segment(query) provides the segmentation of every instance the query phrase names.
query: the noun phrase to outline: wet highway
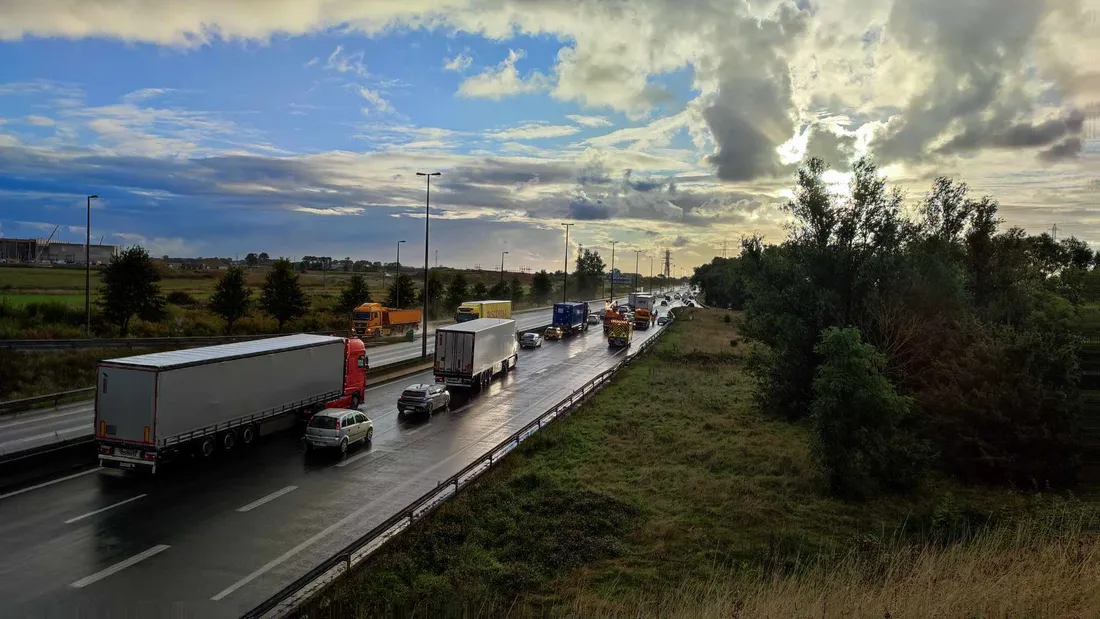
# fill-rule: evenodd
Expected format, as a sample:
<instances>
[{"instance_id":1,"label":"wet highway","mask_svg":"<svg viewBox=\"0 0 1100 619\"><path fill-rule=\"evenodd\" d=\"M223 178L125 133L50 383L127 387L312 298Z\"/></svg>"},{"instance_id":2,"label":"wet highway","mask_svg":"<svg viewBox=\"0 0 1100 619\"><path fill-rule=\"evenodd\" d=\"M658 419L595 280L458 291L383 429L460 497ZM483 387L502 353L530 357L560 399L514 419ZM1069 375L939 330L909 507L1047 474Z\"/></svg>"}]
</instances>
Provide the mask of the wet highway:
<instances>
[{"instance_id":1,"label":"wet highway","mask_svg":"<svg viewBox=\"0 0 1100 619\"><path fill-rule=\"evenodd\" d=\"M406 384L433 380L430 371L371 389L362 408L376 424L373 444L351 450L346 457L304 454L292 432L270 435L246 453L236 453L213 463L166 468L156 479L140 479L94 469L0 496L0 617L237 617L499 443L595 375L637 349L637 345L661 330L638 331L631 349L609 349L598 326L586 334L546 344L539 350L521 350L517 368L505 377L498 377L487 392L469 399L455 389L452 411L398 420L395 401Z\"/></svg>"},{"instance_id":2,"label":"wet highway","mask_svg":"<svg viewBox=\"0 0 1100 619\"><path fill-rule=\"evenodd\" d=\"M25 413L15 417L0 418L0 457L85 436L91 436L94 417L93 404L91 400L45 410ZM369 348L367 352L371 367L377 368L414 359L420 357L422 344L418 334L416 341ZM516 313L517 327L520 331L550 324L552 315L551 310ZM434 354L433 328L429 332L428 355ZM602 310L602 302L594 302L589 304L595 311Z\"/></svg>"}]
</instances>

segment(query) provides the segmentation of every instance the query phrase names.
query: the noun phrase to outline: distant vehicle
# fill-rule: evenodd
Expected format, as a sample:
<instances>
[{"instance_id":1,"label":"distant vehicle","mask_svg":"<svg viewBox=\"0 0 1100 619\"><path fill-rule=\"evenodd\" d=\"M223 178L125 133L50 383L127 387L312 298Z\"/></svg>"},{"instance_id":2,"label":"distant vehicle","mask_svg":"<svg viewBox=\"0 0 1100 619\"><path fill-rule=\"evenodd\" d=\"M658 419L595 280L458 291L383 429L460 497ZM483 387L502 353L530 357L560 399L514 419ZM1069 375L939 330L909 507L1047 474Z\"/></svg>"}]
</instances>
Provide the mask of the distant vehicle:
<instances>
[{"instance_id":1,"label":"distant vehicle","mask_svg":"<svg viewBox=\"0 0 1100 619\"><path fill-rule=\"evenodd\" d=\"M510 319L512 316L512 302L509 300L490 300L488 301L470 301L462 303L458 308L454 318L456 322L461 323L481 318L495 318Z\"/></svg>"},{"instance_id":2,"label":"distant vehicle","mask_svg":"<svg viewBox=\"0 0 1100 619\"><path fill-rule=\"evenodd\" d=\"M362 303L352 313L352 330L355 335L361 338L403 335L411 341L415 331L420 328L422 317L421 309L397 309L385 308L379 303Z\"/></svg>"},{"instance_id":3,"label":"distant vehicle","mask_svg":"<svg viewBox=\"0 0 1100 619\"><path fill-rule=\"evenodd\" d=\"M364 343L358 339L300 334L252 341L111 359L100 362L97 369L94 428L100 466L154 472L159 465L187 452L210 458L219 450L229 452L239 444L251 444L259 435L263 422L288 415L298 415L304 420L326 407L357 408L364 399L368 363Z\"/></svg>"},{"instance_id":4,"label":"distant vehicle","mask_svg":"<svg viewBox=\"0 0 1100 619\"><path fill-rule=\"evenodd\" d=\"M543 337L547 340L561 340L564 334L564 330L560 327L555 325L550 325L544 332Z\"/></svg>"},{"instance_id":5,"label":"distant vehicle","mask_svg":"<svg viewBox=\"0 0 1100 619\"><path fill-rule=\"evenodd\" d=\"M402 417L408 412L432 413L441 409L448 409L452 397L444 385L414 384L406 387L398 398L398 416Z\"/></svg>"},{"instance_id":6,"label":"distant vehicle","mask_svg":"<svg viewBox=\"0 0 1100 619\"><path fill-rule=\"evenodd\" d=\"M631 294L632 305L635 309L633 320L636 329L647 330L654 322L653 310L654 306L654 299L652 295L644 294Z\"/></svg>"},{"instance_id":7,"label":"distant vehicle","mask_svg":"<svg viewBox=\"0 0 1100 619\"><path fill-rule=\"evenodd\" d=\"M588 330L589 305L584 302L560 302L554 304L553 309L552 322L552 326L559 328L563 334L575 334Z\"/></svg>"},{"instance_id":8,"label":"distant vehicle","mask_svg":"<svg viewBox=\"0 0 1100 619\"><path fill-rule=\"evenodd\" d=\"M519 342L520 348L541 348L544 339L537 333L529 332L521 335Z\"/></svg>"},{"instance_id":9,"label":"distant vehicle","mask_svg":"<svg viewBox=\"0 0 1100 619\"><path fill-rule=\"evenodd\" d=\"M663 315L658 317L657 321L657 325L660 326L667 324L669 321L669 317L665 315Z\"/></svg>"},{"instance_id":10,"label":"distant vehicle","mask_svg":"<svg viewBox=\"0 0 1100 619\"><path fill-rule=\"evenodd\" d=\"M597 314L589 314L587 321L589 325L597 325L601 324L601 317Z\"/></svg>"},{"instance_id":11,"label":"distant vehicle","mask_svg":"<svg viewBox=\"0 0 1100 619\"><path fill-rule=\"evenodd\" d=\"M634 326L632 322L627 320L612 320L609 326L608 337L608 344L612 347L624 347L630 345L633 337Z\"/></svg>"},{"instance_id":12,"label":"distant vehicle","mask_svg":"<svg viewBox=\"0 0 1100 619\"><path fill-rule=\"evenodd\" d=\"M304 437L306 450L311 451L315 449L337 449L342 453L346 453L350 445L362 441L366 443L371 441L373 437L373 422L362 412L344 409L328 409L313 416L310 420Z\"/></svg>"},{"instance_id":13,"label":"distant vehicle","mask_svg":"<svg viewBox=\"0 0 1100 619\"><path fill-rule=\"evenodd\" d=\"M508 372L515 367L518 359L518 343L515 319L482 318L477 320L437 328L434 367L435 381L450 386L478 389L487 388L495 374Z\"/></svg>"}]
</instances>

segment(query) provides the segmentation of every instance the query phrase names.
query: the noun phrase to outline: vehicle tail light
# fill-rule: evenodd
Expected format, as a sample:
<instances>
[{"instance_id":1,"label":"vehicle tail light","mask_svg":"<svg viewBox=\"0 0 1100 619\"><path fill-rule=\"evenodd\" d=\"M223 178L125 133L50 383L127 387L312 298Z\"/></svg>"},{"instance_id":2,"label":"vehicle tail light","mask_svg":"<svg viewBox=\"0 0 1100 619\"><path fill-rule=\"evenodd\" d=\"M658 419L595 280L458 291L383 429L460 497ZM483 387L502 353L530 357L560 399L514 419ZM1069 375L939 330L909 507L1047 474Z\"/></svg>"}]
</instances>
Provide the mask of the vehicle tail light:
<instances>
[{"instance_id":1,"label":"vehicle tail light","mask_svg":"<svg viewBox=\"0 0 1100 619\"><path fill-rule=\"evenodd\" d=\"M112 451L112 447L107 445L99 445L99 453L103 455L111 455Z\"/></svg>"},{"instance_id":2,"label":"vehicle tail light","mask_svg":"<svg viewBox=\"0 0 1100 619\"><path fill-rule=\"evenodd\" d=\"M156 453L147 451L142 453L142 458L145 460L150 461L154 461L156 458Z\"/></svg>"},{"instance_id":3,"label":"vehicle tail light","mask_svg":"<svg viewBox=\"0 0 1100 619\"><path fill-rule=\"evenodd\" d=\"M335 429L339 430L341 428L341 424L339 420L335 422Z\"/></svg>"}]
</instances>

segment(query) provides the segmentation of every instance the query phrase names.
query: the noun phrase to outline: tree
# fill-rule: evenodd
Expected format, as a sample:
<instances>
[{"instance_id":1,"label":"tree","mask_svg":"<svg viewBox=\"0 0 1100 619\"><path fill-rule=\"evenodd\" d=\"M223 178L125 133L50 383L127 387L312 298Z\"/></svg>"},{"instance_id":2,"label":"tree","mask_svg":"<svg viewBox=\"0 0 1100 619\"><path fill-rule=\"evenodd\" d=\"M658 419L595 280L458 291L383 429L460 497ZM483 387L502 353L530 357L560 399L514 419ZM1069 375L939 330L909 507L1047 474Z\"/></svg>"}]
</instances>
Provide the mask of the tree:
<instances>
[{"instance_id":1,"label":"tree","mask_svg":"<svg viewBox=\"0 0 1100 619\"><path fill-rule=\"evenodd\" d=\"M247 253L245 260L246 265L250 267L254 267L258 265L259 259L258 255L255 253Z\"/></svg>"},{"instance_id":2,"label":"tree","mask_svg":"<svg viewBox=\"0 0 1100 619\"><path fill-rule=\"evenodd\" d=\"M488 294L493 300L501 300L508 299L510 295L510 291L508 286L506 283L498 281L489 289Z\"/></svg>"},{"instance_id":3,"label":"tree","mask_svg":"<svg viewBox=\"0 0 1100 619\"><path fill-rule=\"evenodd\" d=\"M233 326L236 321L247 314L252 305L252 289L246 286L244 270L235 266L230 268L217 284L209 305L211 311L224 319L227 324L227 334L232 334Z\"/></svg>"},{"instance_id":4,"label":"tree","mask_svg":"<svg viewBox=\"0 0 1100 619\"><path fill-rule=\"evenodd\" d=\"M524 297L524 289L518 277L513 277L509 287L509 298L512 300L513 304L519 303Z\"/></svg>"},{"instance_id":5,"label":"tree","mask_svg":"<svg viewBox=\"0 0 1100 619\"><path fill-rule=\"evenodd\" d=\"M465 277L462 273L457 273L448 284L445 297L446 299L446 307L449 311L453 311L466 300L469 294L468 289L468 283Z\"/></svg>"},{"instance_id":6,"label":"tree","mask_svg":"<svg viewBox=\"0 0 1100 619\"><path fill-rule=\"evenodd\" d=\"M471 293L473 296L473 300L484 300L488 298L489 293L485 286L483 282L477 282L474 286Z\"/></svg>"},{"instance_id":7,"label":"tree","mask_svg":"<svg viewBox=\"0 0 1100 619\"><path fill-rule=\"evenodd\" d=\"M265 252L261 252L258 257L258 258L261 262L270 260L270 259L269 255Z\"/></svg>"},{"instance_id":8,"label":"tree","mask_svg":"<svg viewBox=\"0 0 1100 619\"><path fill-rule=\"evenodd\" d=\"M345 272L349 272L353 264L350 257L346 257L343 261L342 270Z\"/></svg>"},{"instance_id":9,"label":"tree","mask_svg":"<svg viewBox=\"0 0 1100 619\"><path fill-rule=\"evenodd\" d=\"M396 277L394 282L390 285L386 302L386 306L394 308L410 308L415 306L417 301L417 291L411 277L406 274L401 274ZM399 298L396 294L400 292Z\"/></svg>"},{"instance_id":10,"label":"tree","mask_svg":"<svg viewBox=\"0 0 1100 619\"><path fill-rule=\"evenodd\" d=\"M272 270L267 274L261 290L260 309L277 320L279 333L281 333L286 322L301 317L308 311L309 301L300 285L298 274L294 272L292 263L288 259L282 258L274 262Z\"/></svg>"},{"instance_id":11,"label":"tree","mask_svg":"<svg viewBox=\"0 0 1100 619\"><path fill-rule=\"evenodd\" d=\"M858 329L833 327L825 331L815 350L823 359L816 372L813 385L815 398L811 408L811 420L816 433L815 450L825 468L832 491L845 498L864 499L884 491L903 491L913 488L920 480L928 464L928 451L903 427L914 405L911 398L900 395L884 375L885 357L874 347L862 341Z\"/></svg>"},{"instance_id":12,"label":"tree","mask_svg":"<svg viewBox=\"0 0 1100 619\"><path fill-rule=\"evenodd\" d=\"M606 266L599 253L586 248L576 259L575 274L574 278L579 296L586 299L592 298L605 278L605 270Z\"/></svg>"},{"instance_id":13,"label":"tree","mask_svg":"<svg viewBox=\"0 0 1100 619\"><path fill-rule=\"evenodd\" d=\"M371 301L369 288L363 276L358 274L353 274L349 279L347 283L341 290L340 297L334 308L337 312L346 314L352 312L358 305Z\"/></svg>"},{"instance_id":14,"label":"tree","mask_svg":"<svg viewBox=\"0 0 1100 619\"><path fill-rule=\"evenodd\" d=\"M135 315L145 320L159 320L163 314L165 302L158 283L161 278L159 270L145 249L133 246L112 257L101 275L102 285L100 289L101 298L97 303L108 320L119 328L120 337L127 337L130 323Z\"/></svg>"},{"instance_id":15,"label":"tree","mask_svg":"<svg viewBox=\"0 0 1100 619\"><path fill-rule=\"evenodd\" d=\"M429 317L433 317L438 315L441 301L443 301L446 287L439 275L432 271L429 276L427 293ZM424 304L424 289L420 289L418 294L417 305L422 307Z\"/></svg>"},{"instance_id":16,"label":"tree","mask_svg":"<svg viewBox=\"0 0 1100 619\"><path fill-rule=\"evenodd\" d=\"M545 270L541 270L533 275L531 288L531 297L536 304L544 304L548 302L552 293L553 285L550 275Z\"/></svg>"}]
</instances>

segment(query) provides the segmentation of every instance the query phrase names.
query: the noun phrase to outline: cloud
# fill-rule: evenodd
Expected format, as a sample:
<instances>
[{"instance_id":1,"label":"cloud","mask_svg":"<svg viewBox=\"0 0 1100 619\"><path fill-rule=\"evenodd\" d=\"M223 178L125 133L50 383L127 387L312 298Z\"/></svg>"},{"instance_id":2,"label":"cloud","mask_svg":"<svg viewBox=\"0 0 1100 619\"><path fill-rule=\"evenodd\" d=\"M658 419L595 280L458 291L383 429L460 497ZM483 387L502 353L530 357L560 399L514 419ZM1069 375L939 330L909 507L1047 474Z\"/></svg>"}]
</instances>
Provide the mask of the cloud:
<instances>
[{"instance_id":1,"label":"cloud","mask_svg":"<svg viewBox=\"0 0 1100 619\"><path fill-rule=\"evenodd\" d=\"M680 248L685 247L691 243L686 237L682 236L678 236L668 243L670 246Z\"/></svg>"},{"instance_id":2,"label":"cloud","mask_svg":"<svg viewBox=\"0 0 1100 619\"><path fill-rule=\"evenodd\" d=\"M449 59L444 58L444 69L449 71L462 72L472 63L472 57L468 54L464 53L461 53Z\"/></svg>"},{"instance_id":3,"label":"cloud","mask_svg":"<svg viewBox=\"0 0 1100 619\"><path fill-rule=\"evenodd\" d=\"M546 88L548 83L546 76L538 72L534 72L526 78L521 77L515 65L517 61L525 56L525 52L521 50L509 50L508 57L498 65L479 74L466 79L459 86L458 94L463 97L470 98L483 98L498 101L505 97L521 94L537 92Z\"/></svg>"},{"instance_id":4,"label":"cloud","mask_svg":"<svg viewBox=\"0 0 1100 619\"><path fill-rule=\"evenodd\" d=\"M175 89L165 88L144 88L129 93L123 96L123 101L127 103L135 104L141 101L152 98L175 92Z\"/></svg>"},{"instance_id":5,"label":"cloud","mask_svg":"<svg viewBox=\"0 0 1100 619\"><path fill-rule=\"evenodd\" d=\"M1077 137L1071 137L1042 151L1039 155L1040 159L1051 162L1066 159L1072 159L1077 157L1083 151L1083 144L1081 139Z\"/></svg>"},{"instance_id":6,"label":"cloud","mask_svg":"<svg viewBox=\"0 0 1100 619\"><path fill-rule=\"evenodd\" d=\"M47 117L35 115L30 115L25 118L25 122L30 125L44 127L53 126L56 124L54 120Z\"/></svg>"},{"instance_id":7,"label":"cloud","mask_svg":"<svg viewBox=\"0 0 1100 619\"><path fill-rule=\"evenodd\" d=\"M568 125L553 125L537 122L528 122L515 127L487 133L486 137L496 140L518 140L545 139L572 135L580 131L577 127Z\"/></svg>"},{"instance_id":8,"label":"cloud","mask_svg":"<svg viewBox=\"0 0 1100 619\"><path fill-rule=\"evenodd\" d=\"M360 51L350 54L345 53L342 45L338 45L332 53L328 57L324 68L342 73L350 73L365 78L371 76L366 68L364 61L364 52Z\"/></svg>"},{"instance_id":9,"label":"cloud","mask_svg":"<svg viewBox=\"0 0 1100 619\"><path fill-rule=\"evenodd\" d=\"M580 125L593 128L608 127L613 126L612 122L605 118L600 116L587 116L583 115L569 114L567 118Z\"/></svg>"},{"instance_id":10,"label":"cloud","mask_svg":"<svg viewBox=\"0 0 1100 619\"><path fill-rule=\"evenodd\" d=\"M377 91L362 87L358 87L358 92L367 102L371 104L376 112L385 114L394 112L393 106ZM369 113L369 108L364 107L364 113Z\"/></svg>"},{"instance_id":11,"label":"cloud","mask_svg":"<svg viewBox=\"0 0 1100 619\"><path fill-rule=\"evenodd\" d=\"M319 208L301 206L293 208L294 211L316 215L336 216L359 215L364 213L365 209L361 207L341 207Z\"/></svg>"}]
</instances>

